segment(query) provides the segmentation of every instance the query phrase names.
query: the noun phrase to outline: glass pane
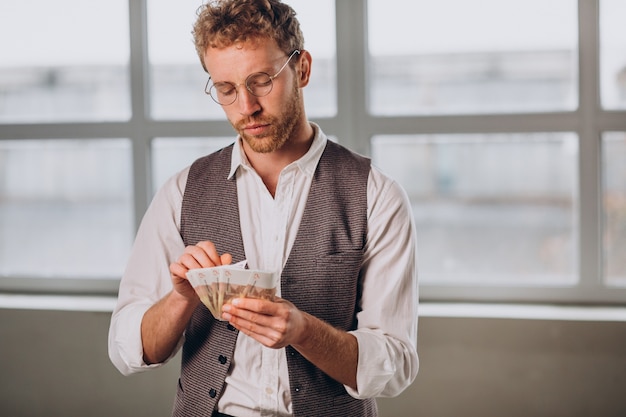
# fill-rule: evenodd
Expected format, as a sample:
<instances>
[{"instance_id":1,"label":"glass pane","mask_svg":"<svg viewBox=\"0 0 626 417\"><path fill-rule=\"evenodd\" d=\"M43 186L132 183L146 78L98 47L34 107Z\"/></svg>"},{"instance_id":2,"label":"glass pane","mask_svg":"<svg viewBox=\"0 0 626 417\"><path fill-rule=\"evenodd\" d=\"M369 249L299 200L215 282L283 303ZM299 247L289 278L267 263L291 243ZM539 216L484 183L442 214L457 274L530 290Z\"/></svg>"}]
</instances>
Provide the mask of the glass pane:
<instances>
[{"instance_id":1,"label":"glass pane","mask_svg":"<svg viewBox=\"0 0 626 417\"><path fill-rule=\"evenodd\" d=\"M194 47L191 32L199 4L197 0L183 0L174 2L163 0L148 0L148 19L149 57L151 72L151 114L156 119L225 119L222 109L203 92L208 77L202 68ZM311 52L314 62L311 80L304 93L308 117L324 117L336 114L335 28L334 21L335 9L333 0L319 0L314 2L302 0L285 1L296 10L305 38L306 49Z\"/></svg>"},{"instance_id":2,"label":"glass pane","mask_svg":"<svg viewBox=\"0 0 626 417\"><path fill-rule=\"evenodd\" d=\"M207 97L203 90L207 77L196 53L191 32L196 16L196 11L203 2L196 0L179 0L174 2L166 0L148 0L148 50L150 66L150 99L152 117L159 119L225 119L224 112Z\"/></svg>"},{"instance_id":3,"label":"glass pane","mask_svg":"<svg viewBox=\"0 0 626 417\"><path fill-rule=\"evenodd\" d=\"M600 0L600 26L601 46L600 50L601 86L602 105L609 110L626 109L626 27L623 22L626 15L626 2L622 0Z\"/></svg>"},{"instance_id":4,"label":"glass pane","mask_svg":"<svg viewBox=\"0 0 626 417\"><path fill-rule=\"evenodd\" d=\"M0 141L0 276L60 278L120 278L134 234L132 200L131 147L129 141L121 139L92 140L14 140Z\"/></svg>"},{"instance_id":5,"label":"glass pane","mask_svg":"<svg viewBox=\"0 0 626 417\"><path fill-rule=\"evenodd\" d=\"M331 117L337 114L336 92L337 88L336 61L335 0L286 0L294 9L300 22L305 41L305 48L311 53L313 61L310 83L304 88L304 96L307 116L315 118L322 117Z\"/></svg>"},{"instance_id":6,"label":"glass pane","mask_svg":"<svg viewBox=\"0 0 626 417\"><path fill-rule=\"evenodd\" d=\"M129 52L128 9L127 0L114 0L103 2L72 0L49 1L45 0L26 1L0 1L0 66L0 123L120 120L130 118L130 101L128 68Z\"/></svg>"},{"instance_id":7,"label":"glass pane","mask_svg":"<svg viewBox=\"0 0 626 417\"><path fill-rule=\"evenodd\" d=\"M446 114L455 113L499 113L573 110L577 104L577 0L524 0L512 1L490 0L368 0L370 68L370 111L377 115Z\"/></svg>"},{"instance_id":8,"label":"glass pane","mask_svg":"<svg viewBox=\"0 0 626 417\"><path fill-rule=\"evenodd\" d=\"M151 143L152 157L153 193L157 191L165 182L168 178L189 165L198 158L218 150L234 142L235 136L230 137L218 138L155 138Z\"/></svg>"},{"instance_id":9,"label":"glass pane","mask_svg":"<svg viewBox=\"0 0 626 417\"><path fill-rule=\"evenodd\" d=\"M372 139L373 162L404 186L412 202L417 229L419 262L422 282L433 284L560 285L575 283L576 224L577 136L569 133L525 134L377 136Z\"/></svg>"},{"instance_id":10,"label":"glass pane","mask_svg":"<svg viewBox=\"0 0 626 417\"><path fill-rule=\"evenodd\" d=\"M611 132L603 134L602 150L603 182L604 244L604 278L606 283L616 285L626 285L626 234L626 132Z\"/></svg>"}]
</instances>

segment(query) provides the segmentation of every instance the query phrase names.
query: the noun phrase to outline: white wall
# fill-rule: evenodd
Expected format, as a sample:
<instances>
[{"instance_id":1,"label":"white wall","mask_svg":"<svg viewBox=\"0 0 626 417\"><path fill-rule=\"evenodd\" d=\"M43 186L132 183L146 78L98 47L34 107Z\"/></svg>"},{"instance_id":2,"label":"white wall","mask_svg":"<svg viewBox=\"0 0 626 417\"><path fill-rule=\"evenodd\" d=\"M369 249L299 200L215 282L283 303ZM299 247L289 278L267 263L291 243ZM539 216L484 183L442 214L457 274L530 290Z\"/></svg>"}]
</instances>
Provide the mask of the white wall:
<instances>
[{"instance_id":1,"label":"white wall","mask_svg":"<svg viewBox=\"0 0 626 417\"><path fill-rule=\"evenodd\" d=\"M408 416L553 417L622 417L626 415L626 323L495 319L473 319L425 317L420 320L420 348L421 368L416 382L399 398L379 400L381 417L404 417ZM110 363L107 354L107 335L110 313L18 310L0 308L0 415L8 417L36 416L57 417L154 417L169 417L178 373L178 363L171 363L159 370L127 378L120 375Z\"/></svg>"}]
</instances>

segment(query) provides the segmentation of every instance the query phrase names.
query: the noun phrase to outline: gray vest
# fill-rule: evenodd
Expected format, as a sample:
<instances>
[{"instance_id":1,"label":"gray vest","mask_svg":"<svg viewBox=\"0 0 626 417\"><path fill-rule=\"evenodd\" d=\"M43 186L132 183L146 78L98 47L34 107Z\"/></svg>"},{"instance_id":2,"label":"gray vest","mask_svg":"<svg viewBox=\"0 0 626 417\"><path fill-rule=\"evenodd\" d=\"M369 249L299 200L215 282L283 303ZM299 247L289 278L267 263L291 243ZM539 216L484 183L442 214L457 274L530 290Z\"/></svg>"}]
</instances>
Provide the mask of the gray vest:
<instances>
[{"instance_id":1,"label":"gray vest","mask_svg":"<svg viewBox=\"0 0 626 417\"><path fill-rule=\"evenodd\" d=\"M367 232L367 183L370 167L370 160L357 155L329 140L315 172L301 224L281 277L282 297L292 302L299 308L343 330L355 329L360 293L360 270ZM182 204L181 217L181 235L186 246L210 239L215 245L219 253L232 253L234 263L245 259L239 216L236 180L227 178L233 149L233 145L198 160L191 166ZM200 304L194 313L186 330L186 341L183 347L181 371L173 415L189 417L210 416L220 397L233 355L238 331L228 324L214 319L206 307ZM294 416L377 416L376 400L357 400L348 395L344 387L321 371L289 346L286 351Z\"/></svg>"}]
</instances>

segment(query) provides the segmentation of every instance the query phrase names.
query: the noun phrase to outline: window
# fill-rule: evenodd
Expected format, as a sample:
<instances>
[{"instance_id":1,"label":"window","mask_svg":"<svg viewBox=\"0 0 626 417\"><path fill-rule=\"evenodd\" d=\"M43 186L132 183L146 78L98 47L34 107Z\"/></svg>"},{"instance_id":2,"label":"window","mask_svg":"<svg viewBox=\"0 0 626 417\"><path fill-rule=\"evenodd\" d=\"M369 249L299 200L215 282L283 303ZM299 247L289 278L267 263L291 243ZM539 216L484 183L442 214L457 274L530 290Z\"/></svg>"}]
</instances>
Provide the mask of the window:
<instances>
[{"instance_id":1,"label":"window","mask_svg":"<svg viewBox=\"0 0 626 417\"><path fill-rule=\"evenodd\" d=\"M626 112L625 3L621 0L511 0L340 0L287 0L297 11L313 61L313 77L304 92L308 116L336 141L367 156L404 186L413 206L418 235L418 257L422 300L623 303L626 299L626 221L624 217L626 194ZM0 34L4 40L20 36L20 42L1 43L0 82L0 289L14 290L115 292L136 228L157 188L196 158L232 142L234 135L220 108L202 92L206 79L193 45L191 32L200 0L115 0L98 4L69 0L53 3L36 0L27 4L7 2L0 3ZM45 247L34 261L22 248Z\"/></svg>"},{"instance_id":2,"label":"window","mask_svg":"<svg viewBox=\"0 0 626 417\"><path fill-rule=\"evenodd\" d=\"M128 75L129 47L128 15L126 1L88 2L77 0L61 0L53 2L42 0L35 0L27 2L5 1L0 4L0 54L0 123L37 122L124 120L130 117L129 79Z\"/></svg>"},{"instance_id":3,"label":"window","mask_svg":"<svg viewBox=\"0 0 626 417\"><path fill-rule=\"evenodd\" d=\"M573 0L534 0L506 2L495 0L440 0L435 2L428 0L407 1L403 0L369 0L369 48L371 61L370 110L376 115L531 112L573 110L577 101L577 72L576 66L577 44L577 2Z\"/></svg>"},{"instance_id":4,"label":"window","mask_svg":"<svg viewBox=\"0 0 626 417\"><path fill-rule=\"evenodd\" d=\"M132 201L130 144L127 139L106 139L4 140L0 142L0 267L0 275L5 277L100 278L120 275L132 241L132 226L133 220Z\"/></svg>"},{"instance_id":5,"label":"window","mask_svg":"<svg viewBox=\"0 0 626 417\"><path fill-rule=\"evenodd\" d=\"M206 78L195 49L191 32L196 16L196 11L201 3L195 0L178 1L174 2L162 0L148 0L148 54L150 66L150 112L155 119L226 119L220 107L214 106L206 99L203 88Z\"/></svg>"},{"instance_id":6,"label":"window","mask_svg":"<svg viewBox=\"0 0 626 417\"><path fill-rule=\"evenodd\" d=\"M603 229L604 256L603 260L604 270L604 280L609 285L626 286L626 238L626 163L626 132L606 132L603 136L602 148L603 184L603 216L604 220Z\"/></svg>"},{"instance_id":7,"label":"window","mask_svg":"<svg viewBox=\"0 0 626 417\"><path fill-rule=\"evenodd\" d=\"M600 53L601 91L602 103L605 109L620 110L626 109L626 56L624 52L626 49L626 27L624 26L622 17L626 15L626 2L619 0L602 0L600 4L600 32L601 44Z\"/></svg>"},{"instance_id":8,"label":"window","mask_svg":"<svg viewBox=\"0 0 626 417\"><path fill-rule=\"evenodd\" d=\"M577 239L576 212L574 198L576 187L577 137L570 133L536 133L526 134L375 136L372 145L373 162L401 183L411 199L417 228L421 277L421 284L570 285L576 281L575 244Z\"/></svg>"}]
</instances>

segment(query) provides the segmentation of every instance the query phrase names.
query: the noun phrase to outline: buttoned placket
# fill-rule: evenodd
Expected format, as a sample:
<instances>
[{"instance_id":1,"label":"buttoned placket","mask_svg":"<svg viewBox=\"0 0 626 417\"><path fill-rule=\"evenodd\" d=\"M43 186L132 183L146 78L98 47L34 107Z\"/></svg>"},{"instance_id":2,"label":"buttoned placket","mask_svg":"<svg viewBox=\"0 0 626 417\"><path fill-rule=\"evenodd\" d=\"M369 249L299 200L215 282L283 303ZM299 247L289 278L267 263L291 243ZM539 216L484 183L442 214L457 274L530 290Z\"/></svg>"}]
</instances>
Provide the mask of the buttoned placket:
<instances>
[{"instance_id":1,"label":"buttoned placket","mask_svg":"<svg viewBox=\"0 0 626 417\"><path fill-rule=\"evenodd\" d=\"M281 171L273 200L268 202L271 209L267 211L268 216L263 227L264 251L263 259L269 263L263 267L275 270L282 270L287 254L286 242L287 238L287 228L294 202L294 183L297 169L297 165L290 165ZM263 347L261 360L262 366L261 396L260 401L262 416L273 416L278 409L280 400L278 388L280 384L279 377L279 366L281 357L285 354L283 349L272 349ZM280 281L277 292L280 296Z\"/></svg>"}]
</instances>

